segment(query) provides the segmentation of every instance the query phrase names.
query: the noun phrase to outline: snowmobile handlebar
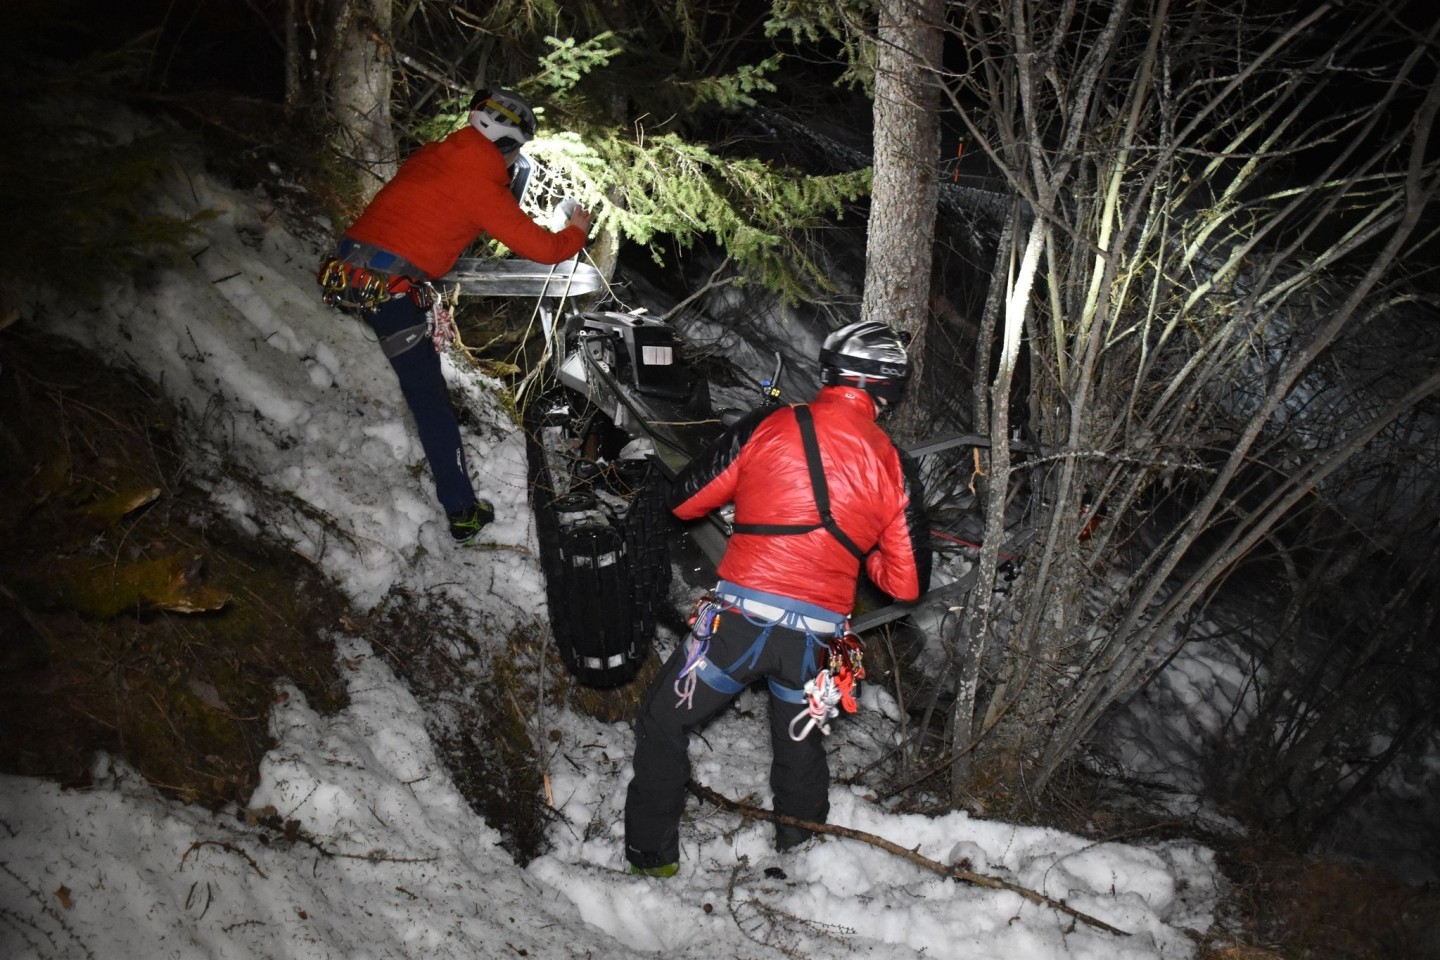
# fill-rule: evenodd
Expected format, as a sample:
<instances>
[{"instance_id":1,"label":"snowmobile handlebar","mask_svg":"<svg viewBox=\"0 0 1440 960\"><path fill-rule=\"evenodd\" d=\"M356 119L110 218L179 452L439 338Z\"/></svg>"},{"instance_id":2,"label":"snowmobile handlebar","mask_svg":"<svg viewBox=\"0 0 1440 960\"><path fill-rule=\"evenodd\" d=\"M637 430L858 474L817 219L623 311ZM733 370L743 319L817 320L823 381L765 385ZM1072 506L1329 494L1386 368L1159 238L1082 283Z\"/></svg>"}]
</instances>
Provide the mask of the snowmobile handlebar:
<instances>
[{"instance_id":1,"label":"snowmobile handlebar","mask_svg":"<svg viewBox=\"0 0 1440 960\"><path fill-rule=\"evenodd\" d=\"M777 350L775 354L776 361L774 370L768 379L762 380L760 384L763 396L763 405L768 406L779 405L781 393L779 385L784 363L783 356Z\"/></svg>"}]
</instances>

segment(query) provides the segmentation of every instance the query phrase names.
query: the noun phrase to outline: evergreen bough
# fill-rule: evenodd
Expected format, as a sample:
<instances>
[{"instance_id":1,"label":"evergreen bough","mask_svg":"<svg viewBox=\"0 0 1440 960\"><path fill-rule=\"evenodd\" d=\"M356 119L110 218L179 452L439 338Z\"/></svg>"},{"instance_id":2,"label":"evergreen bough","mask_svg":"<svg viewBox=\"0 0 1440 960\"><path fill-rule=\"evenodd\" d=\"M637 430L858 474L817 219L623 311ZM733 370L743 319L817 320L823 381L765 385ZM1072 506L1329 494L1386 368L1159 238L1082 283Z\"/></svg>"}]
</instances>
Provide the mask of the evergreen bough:
<instances>
[{"instance_id":1,"label":"evergreen bough","mask_svg":"<svg viewBox=\"0 0 1440 960\"><path fill-rule=\"evenodd\" d=\"M815 298L834 287L807 251L806 234L844 216L846 206L869 194L870 168L823 176L811 176L752 157L723 154L688 131L699 118L757 107L757 96L777 91L772 78L783 62L779 53L716 76L686 71L684 61L653 57L644 45L655 38L606 30L587 38L546 36L541 39L546 52L529 76L510 84L533 101L541 122L541 137L527 147L527 154L541 163L543 185L532 212L542 216L546 203L570 195L593 212L599 226L646 248L657 262L663 262L666 249L685 250L707 237L736 265L739 282L758 282L791 303ZM443 136L467 122L464 94L446 98L439 113L416 125L413 134L419 142ZM640 67L668 71L662 80ZM617 118L619 112L638 114L639 119ZM690 49L697 38L687 34Z\"/></svg>"}]
</instances>

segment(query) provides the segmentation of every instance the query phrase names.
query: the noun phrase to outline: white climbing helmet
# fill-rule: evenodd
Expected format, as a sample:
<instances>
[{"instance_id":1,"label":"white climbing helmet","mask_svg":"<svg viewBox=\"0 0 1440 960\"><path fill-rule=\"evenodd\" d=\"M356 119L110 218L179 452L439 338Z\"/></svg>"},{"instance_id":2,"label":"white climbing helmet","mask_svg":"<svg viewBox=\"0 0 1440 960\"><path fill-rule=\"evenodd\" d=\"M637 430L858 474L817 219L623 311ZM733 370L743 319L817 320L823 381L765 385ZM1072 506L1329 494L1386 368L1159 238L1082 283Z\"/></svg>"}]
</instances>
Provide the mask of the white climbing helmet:
<instances>
[{"instance_id":1,"label":"white climbing helmet","mask_svg":"<svg viewBox=\"0 0 1440 960\"><path fill-rule=\"evenodd\" d=\"M507 154L514 152L534 137L537 125L534 112L522 96L510 90L481 90L476 92L470 104L470 124L492 141L501 152Z\"/></svg>"}]
</instances>

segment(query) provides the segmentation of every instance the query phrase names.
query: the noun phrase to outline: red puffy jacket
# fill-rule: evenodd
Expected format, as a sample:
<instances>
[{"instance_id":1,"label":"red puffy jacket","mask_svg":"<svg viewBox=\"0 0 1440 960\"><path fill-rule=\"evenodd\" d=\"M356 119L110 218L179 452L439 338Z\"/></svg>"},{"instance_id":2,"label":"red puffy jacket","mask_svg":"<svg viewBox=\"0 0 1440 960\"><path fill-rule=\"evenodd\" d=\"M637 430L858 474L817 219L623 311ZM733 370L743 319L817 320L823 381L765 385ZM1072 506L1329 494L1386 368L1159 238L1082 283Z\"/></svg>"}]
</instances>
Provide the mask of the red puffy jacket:
<instances>
[{"instance_id":1,"label":"red puffy jacket","mask_svg":"<svg viewBox=\"0 0 1440 960\"><path fill-rule=\"evenodd\" d=\"M928 587L931 559L921 483L913 462L903 456L875 421L874 401L860 388L827 385L810 405L833 516L840 529L865 555L865 571L877 587L899 600L913 600ZM730 428L677 476L671 495L672 510L683 519L697 519L733 500L736 526L806 526L819 523L819 514L793 406L756 411ZM718 568L721 577L742 586L803 601L846 615L853 607L860 562L833 534L821 527L799 534L733 533Z\"/></svg>"},{"instance_id":2,"label":"red puffy jacket","mask_svg":"<svg viewBox=\"0 0 1440 960\"><path fill-rule=\"evenodd\" d=\"M380 191L344 235L401 256L425 272L428 280L447 274L461 253L483 233L487 233L519 256L539 263L556 264L579 253L587 239L579 227L567 226L556 234L534 222L520 207L509 188L509 176L502 152L474 127L467 126L442 140L424 145L401 165L396 175Z\"/></svg>"}]
</instances>

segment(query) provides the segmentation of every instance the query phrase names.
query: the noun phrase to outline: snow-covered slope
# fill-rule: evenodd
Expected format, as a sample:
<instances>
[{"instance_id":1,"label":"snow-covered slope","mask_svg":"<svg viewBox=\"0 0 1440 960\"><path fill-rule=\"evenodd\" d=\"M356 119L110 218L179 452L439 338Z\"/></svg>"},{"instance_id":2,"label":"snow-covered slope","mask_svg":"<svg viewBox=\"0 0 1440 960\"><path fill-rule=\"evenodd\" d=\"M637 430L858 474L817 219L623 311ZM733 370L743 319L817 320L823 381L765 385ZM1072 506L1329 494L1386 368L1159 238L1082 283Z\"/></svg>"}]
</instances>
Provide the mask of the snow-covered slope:
<instances>
[{"instance_id":1,"label":"snow-covered slope","mask_svg":"<svg viewBox=\"0 0 1440 960\"><path fill-rule=\"evenodd\" d=\"M937 818L892 813L849 786L832 788L832 822L867 831L942 863L967 862L975 870L1042 892L1132 934L1117 937L1010 893L957 884L870 845L832 837L780 857L769 848L769 828L694 803L686 815L680 876L664 883L624 873L621 815L632 739L628 724L604 724L557 707L539 719L555 812L549 853L521 869L500 849L496 832L469 809L431 744L421 707L364 638L336 637L336 655L349 678L350 706L334 716L318 716L295 689L278 690L271 722L277 738L247 809L211 813L163 798L116 760L97 757L97 789L74 792L32 779L0 777L0 955L7 957L393 957L840 956L1030 960L1176 960L1195 956L1194 934L1209 927L1220 880L1210 852L1190 843L1120 844L955 814ZM264 196L230 189L191 164L164 191L172 212L218 211L189 257L87 309L50 302L27 304L26 316L144 373L189 409L213 498L251 531L291 543L341 583L362 609L398 588L454 606L499 656L509 629L544 615L544 601L526 498L523 436L502 411L497 383L449 366L474 415L465 437L478 486L496 503L499 519L474 549L451 546L391 371L362 326L321 304L312 277L320 250L293 235ZM768 737L763 705L743 697L692 747L696 779L726 795L768 805ZM871 688L858 719L838 723L830 747L837 776L859 770L895 741L894 706ZM296 821L302 839L287 843L257 821Z\"/></svg>"}]
</instances>

